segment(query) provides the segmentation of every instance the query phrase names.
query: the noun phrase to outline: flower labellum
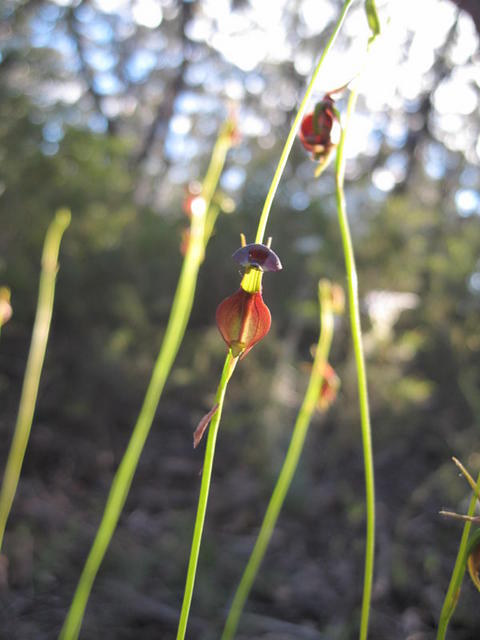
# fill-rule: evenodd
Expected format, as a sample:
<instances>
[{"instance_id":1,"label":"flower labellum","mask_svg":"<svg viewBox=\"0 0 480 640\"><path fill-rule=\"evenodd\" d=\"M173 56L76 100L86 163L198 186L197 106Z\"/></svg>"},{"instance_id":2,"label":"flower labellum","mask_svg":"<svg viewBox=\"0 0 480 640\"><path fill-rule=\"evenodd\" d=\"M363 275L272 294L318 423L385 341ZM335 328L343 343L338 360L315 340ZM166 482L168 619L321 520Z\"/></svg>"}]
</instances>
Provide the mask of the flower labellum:
<instances>
[{"instance_id":1,"label":"flower labellum","mask_svg":"<svg viewBox=\"0 0 480 640\"><path fill-rule=\"evenodd\" d=\"M234 357L245 357L249 350L268 333L271 323L270 311L264 302L260 291L248 292L240 287L237 292L222 301L216 310L216 320L220 333L231 350Z\"/></svg>"},{"instance_id":2,"label":"flower labellum","mask_svg":"<svg viewBox=\"0 0 480 640\"><path fill-rule=\"evenodd\" d=\"M305 116L302 121L299 133L299 137L302 144L307 151L311 152L313 160L320 162L322 165L327 163L333 151L339 143L341 130L338 112L335 107L333 98L327 93L323 99L316 104L314 111Z\"/></svg>"},{"instance_id":3,"label":"flower labellum","mask_svg":"<svg viewBox=\"0 0 480 640\"><path fill-rule=\"evenodd\" d=\"M282 269L282 265L278 256L275 252L265 245L256 243L252 243L241 247L235 251L232 257L237 263L246 268L254 267L264 272L274 272Z\"/></svg>"}]
</instances>

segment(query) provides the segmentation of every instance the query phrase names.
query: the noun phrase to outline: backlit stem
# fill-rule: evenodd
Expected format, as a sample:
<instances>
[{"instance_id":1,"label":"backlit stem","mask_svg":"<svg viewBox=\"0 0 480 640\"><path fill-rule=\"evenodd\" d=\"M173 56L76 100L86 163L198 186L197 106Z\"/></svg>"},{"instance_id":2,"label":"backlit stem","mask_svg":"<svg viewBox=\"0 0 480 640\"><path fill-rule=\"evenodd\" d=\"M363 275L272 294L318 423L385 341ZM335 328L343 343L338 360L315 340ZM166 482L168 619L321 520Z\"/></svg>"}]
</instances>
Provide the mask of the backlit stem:
<instances>
[{"instance_id":1,"label":"backlit stem","mask_svg":"<svg viewBox=\"0 0 480 640\"><path fill-rule=\"evenodd\" d=\"M255 243L262 243L264 237L270 211L271 207L294 141L307 107L323 64L330 50L334 43L342 25L348 10L354 0L346 0L336 24L316 67L299 108L287 138L269 189L260 218L255 239Z\"/></svg>"},{"instance_id":2,"label":"backlit stem","mask_svg":"<svg viewBox=\"0 0 480 640\"><path fill-rule=\"evenodd\" d=\"M455 610L460 593L461 586L466 569L466 563L467 547L472 521L467 521L464 526L456 559L448 589L444 601L440 615L437 633L436 640L445 640L447 629L451 618ZM475 506L477 501L477 494L480 489L480 473L477 479L475 490L472 495L469 505L467 516L472 517L475 510Z\"/></svg>"},{"instance_id":3,"label":"backlit stem","mask_svg":"<svg viewBox=\"0 0 480 640\"><path fill-rule=\"evenodd\" d=\"M238 361L238 357L233 357L229 349L225 362L222 374L216 395L217 410L210 424L205 454L199 498L189 561L185 588L176 640L184 640L192 598L203 530L211 480L215 448L227 385Z\"/></svg>"},{"instance_id":4,"label":"backlit stem","mask_svg":"<svg viewBox=\"0 0 480 640\"><path fill-rule=\"evenodd\" d=\"M331 284L324 281L319 286L320 308L320 324L321 328L313 365L307 389L296 420L288 450L268 506L255 544L233 599L223 632L220 640L233 640L245 604L264 557L293 478L297 468L313 413L317 405L324 378L325 366L328 360L333 334L334 322L331 303Z\"/></svg>"},{"instance_id":5,"label":"backlit stem","mask_svg":"<svg viewBox=\"0 0 480 640\"><path fill-rule=\"evenodd\" d=\"M366 543L364 577L360 630L360 640L366 640L368 633L368 628L373 578L375 539L375 496L373 458L366 370L363 351L358 294L358 281L352 239L346 209L344 190L345 162L345 155L344 151L347 129L356 104L357 94L356 90L352 90L348 100L347 116L338 148L336 162L336 195L338 216L342 240L345 262L350 321L355 360L356 364L364 463L366 496Z\"/></svg>"},{"instance_id":6,"label":"backlit stem","mask_svg":"<svg viewBox=\"0 0 480 640\"><path fill-rule=\"evenodd\" d=\"M0 496L0 549L2 548L5 529L17 488L33 420L39 386L47 345L53 309L60 243L64 232L70 223L71 215L69 210L61 209L56 214L47 231L43 248L39 289L37 306L31 342L25 373L14 434L4 474Z\"/></svg>"},{"instance_id":7,"label":"backlit stem","mask_svg":"<svg viewBox=\"0 0 480 640\"><path fill-rule=\"evenodd\" d=\"M80 577L70 608L60 634L60 640L76 640L79 634L89 596L95 579L114 533L128 494L166 382L181 344L190 316L194 298L199 269L203 260L207 239L205 235L207 221L209 214L210 205L224 165L227 152L232 142L231 133L227 123L222 129L213 150L211 159L203 185L202 196L206 202L204 210L192 212L189 241L173 301L164 337L146 392L142 406L123 457L113 480L100 524Z\"/></svg>"}]
</instances>

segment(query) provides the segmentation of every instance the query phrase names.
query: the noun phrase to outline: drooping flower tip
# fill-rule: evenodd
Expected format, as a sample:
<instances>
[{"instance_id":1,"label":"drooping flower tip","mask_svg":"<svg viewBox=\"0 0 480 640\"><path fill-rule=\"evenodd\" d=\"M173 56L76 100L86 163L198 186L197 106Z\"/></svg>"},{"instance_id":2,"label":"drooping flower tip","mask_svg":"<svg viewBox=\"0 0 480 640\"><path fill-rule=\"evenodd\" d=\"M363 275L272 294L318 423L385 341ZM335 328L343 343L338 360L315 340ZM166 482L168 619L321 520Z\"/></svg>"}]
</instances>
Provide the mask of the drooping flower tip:
<instances>
[{"instance_id":1,"label":"drooping flower tip","mask_svg":"<svg viewBox=\"0 0 480 640\"><path fill-rule=\"evenodd\" d=\"M241 135L237 123L236 119L233 115L225 124L225 130L227 135L228 135L231 146L234 146L240 143L241 139Z\"/></svg>"},{"instance_id":2,"label":"drooping flower tip","mask_svg":"<svg viewBox=\"0 0 480 640\"><path fill-rule=\"evenodd\" d=\"M191 234L190 232L190 228L184 228L181 233L180 252L182 256L185 256L188 250L190 242L190 238Z\"/></svg>"},{"instance_id":3,"label":"drooping flower tip","mask_svg":"<svg viewBox=\"0 0 480 640\"><path fill-rule=\"evenodd\" d=\"M251 243L237 249L232 256L233 260L245 268L253 267L265 272L274 272L282 270L282 264L277 254L271 249L265 245L257 243Z\"/></svg>"},{"instance_id":4,"label":"drooping flower tip","mask_svg":"<svg viewBox=\"0 0 480 640\"><path fill-rule=\"evenodd\" d=\"M340 384L340 380L332 366L328 363L325 363L323 371L323 379L317 404L318 408L322 411L326 411L333 403L336 399Z\"/></svg>"},{"instance_id":5,"label":"drooping flower tip","mask_svg":"<svg viewBox=\"0 0 480 640\"><path fill-rule=\"evenodd\" d=\"M271 314L263 299L260 291L249 293L240 287L235 293L222 301L216 310L216 320L218 328L223 338L235 357L245 357L252 347L268 333L271 325Z\"/></svg>"},{"instance_id":6,"label":"drooping flower tip","mask_svg":"<svg viewBox=\"0 0 480 640\"><path fill-rule=\"evenodd\" d=\"M301 142L305 149L311 153L314 160L319 161L328 157L332 150L338 145L341 132L339 118L335 108L333 99L328 93L315 107L313 111L307 114L303 119L300 127L299 136Z\"/></svg>"}]
</instances>

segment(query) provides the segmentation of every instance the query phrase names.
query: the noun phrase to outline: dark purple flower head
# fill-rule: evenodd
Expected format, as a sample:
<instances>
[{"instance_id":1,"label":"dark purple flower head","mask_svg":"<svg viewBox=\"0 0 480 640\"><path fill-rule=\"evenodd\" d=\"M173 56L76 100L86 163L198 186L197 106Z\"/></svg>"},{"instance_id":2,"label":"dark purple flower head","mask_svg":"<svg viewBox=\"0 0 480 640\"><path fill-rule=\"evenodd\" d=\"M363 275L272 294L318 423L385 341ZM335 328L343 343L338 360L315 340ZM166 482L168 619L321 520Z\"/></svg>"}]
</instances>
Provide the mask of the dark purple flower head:
<instances>
[{"instance_id":1,"label":"dark purple flower head","mask_svg":"<svg viewBox=\"0 0 480 640\"><path fill-rule=\"evenodd\" d=\"M261 244L252 243L241 247L232 255L232 258L243 267L254 267L264 272L267 271L278 271L282 269L282 265L278 256L275 252L265 245Z\"/></svg>"}]
</instances>

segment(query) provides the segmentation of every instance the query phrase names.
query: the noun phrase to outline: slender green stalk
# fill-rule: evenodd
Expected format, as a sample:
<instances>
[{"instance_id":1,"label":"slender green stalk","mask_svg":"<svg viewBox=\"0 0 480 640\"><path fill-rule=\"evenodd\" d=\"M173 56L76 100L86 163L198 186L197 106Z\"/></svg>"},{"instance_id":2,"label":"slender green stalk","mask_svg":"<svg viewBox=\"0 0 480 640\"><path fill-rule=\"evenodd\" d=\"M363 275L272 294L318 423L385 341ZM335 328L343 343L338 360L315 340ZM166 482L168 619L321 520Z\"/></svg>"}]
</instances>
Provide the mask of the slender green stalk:
<instances>
[{"instance_id":1,"label":"slender green stalk","mask_svg":"<svg viewBox=\"0 0 480 640\"><path fill-rule=\"evenodd\" d=\"M71 217L70 211L60 208L49 226L45 238L42 257L38 299L36 313L21 395L18 413L13 437L4 474L0 495L0 550L2 547L5 529L17 488L30 433L33 419L41 374L48 340L54 301L56 276L58 271L58 257L61 240L64 232L70 223Z\"/></svg>"},{"instance_id":2,"label":"slender green stalk","mask_svg":"<svg viewBox=\"0 0 480 640\"><path fill-rule=\"evenodd\" d=\"M316 67L289 133L272 180L259 221L255 239L255 243L262 243L264 236L272 204L298 129L302 119L319 73L324 61L336 38L348 10L354 0L345 0L340 16L328 41L325 49ZM190 563L184 600L178 632L177 640L184 638L192 594L188 595L187 590L192 589L195 577L196 561L193 565ZM251 270L250 274L244 275L244 289L250 291L250 285L254 286L255 270ZM203 520L201 529L195 523L195 533L199 531L199 539L192 542L199 548ZM206 495L207 500L209 486L205 486ZM201 516L200 510L197 514L197 521ZM218 429L218 423L214 429ZM214 451L210 453L213 457Z\"/></svg>"},{"instance_id":3,"label":"slender green stalk","mask_svg":"<svg viewBox=\"0 0 480 640\"><path fill-rule=\"evenodd\" d=\"M373 577L375 541L375 496L373 459L366 371L363 352L358 294L358 282L352 240L346 210L346 205L344 191L345 157L344 151L347 129L356 104L357 94L356 90L352 90L348 103L346 124L343 129L336 157L336 200L345 261L350 320L357 375L365 475L366 495L366 547L363 592L360 629L360 640L366 640L368 633L368 628Z\"/></svg>"},{"instance_id":4,"label":"slender green stalk","mask_svg":"<svg viewBox=\"0 0 480 640\"><path fill-rule=\"evenodd\" d=\"M238 357L234 357L229 349L225 362L222 374L216 395L217 410L210 424L202 473L202 477L193 537L182 606L177 634L177 640L184 640L188 619L193 593L196 572L207 505L212 472L215 448L227 385L238 361Z\"/></svg>"},{"instance_id":5,"label":"slender green stalk","mask_svg":"<svg viewBox=\"0 0 480 640\"><path fill-rule=\"evenodd\" d=\"M436 639L439 640L445 640L447 629L451 618L455 610L460 593L461 586L466 569L467 551L467 546L472 522L467 521L464 526L461 538L456 560L447 592L444 601L440 615ZM475 490L469 503L468 516L472 517L474 512L477 499ZM480 473L477 479L476 488L476 492L480 491Z\"/></svg>"},{"instance_id":6,"label":"slender green stalk","mask_svg":"<svg viewBox=\"0 0 480 640\"><path fill-rule=\"evenodd\" d=\"M205 229L211 202L225 162L227 152L231 145L231 132L226 124L222 130L217 140L203 185L202 196L206 206L192 212L189 241L178 282L165 333L146 393L143 403L124 455L114 478L99 527L82 572L68 613L60 634L61 640L74 640L78 637L87 603L94 581L114 533L125 502L147 438L167 379L183 338L192 308L199 268L203 260L205 248Z\"/></svg>"},{"instance_id":7,"label":"slender green stalk","mask_svg":"<svg viewBox=\"0 0 480 640\"><path fill-rule=\"evenodd\" d=\"M333 334L334 323L331 300L331 284L322 280L319 286L320 308L320 324L321 328L312 370L306 392L296 420L288 450L265 514L257 539L233 599L221 638L221 640L231 640L234 636L245 604L269 544L286 496L297 468L313 413L316 407L324 379L325 366L328 360Z\"/></svg>"},{"instance_id":8,"label":"slender green stalk","mask_svg":"<svg viewBox=\"0 0 480 640\"><path fill-rule=\"evenodd\" d=\"M346 0L344 4L338 20L316 67L289 133L286 141L268 193L266 198L259 222L255 242L262 244L271 207L291 149L302 120L306 110L318 76L325 59L334 43L353 0Z\"/></svg>"}]
</instances>

